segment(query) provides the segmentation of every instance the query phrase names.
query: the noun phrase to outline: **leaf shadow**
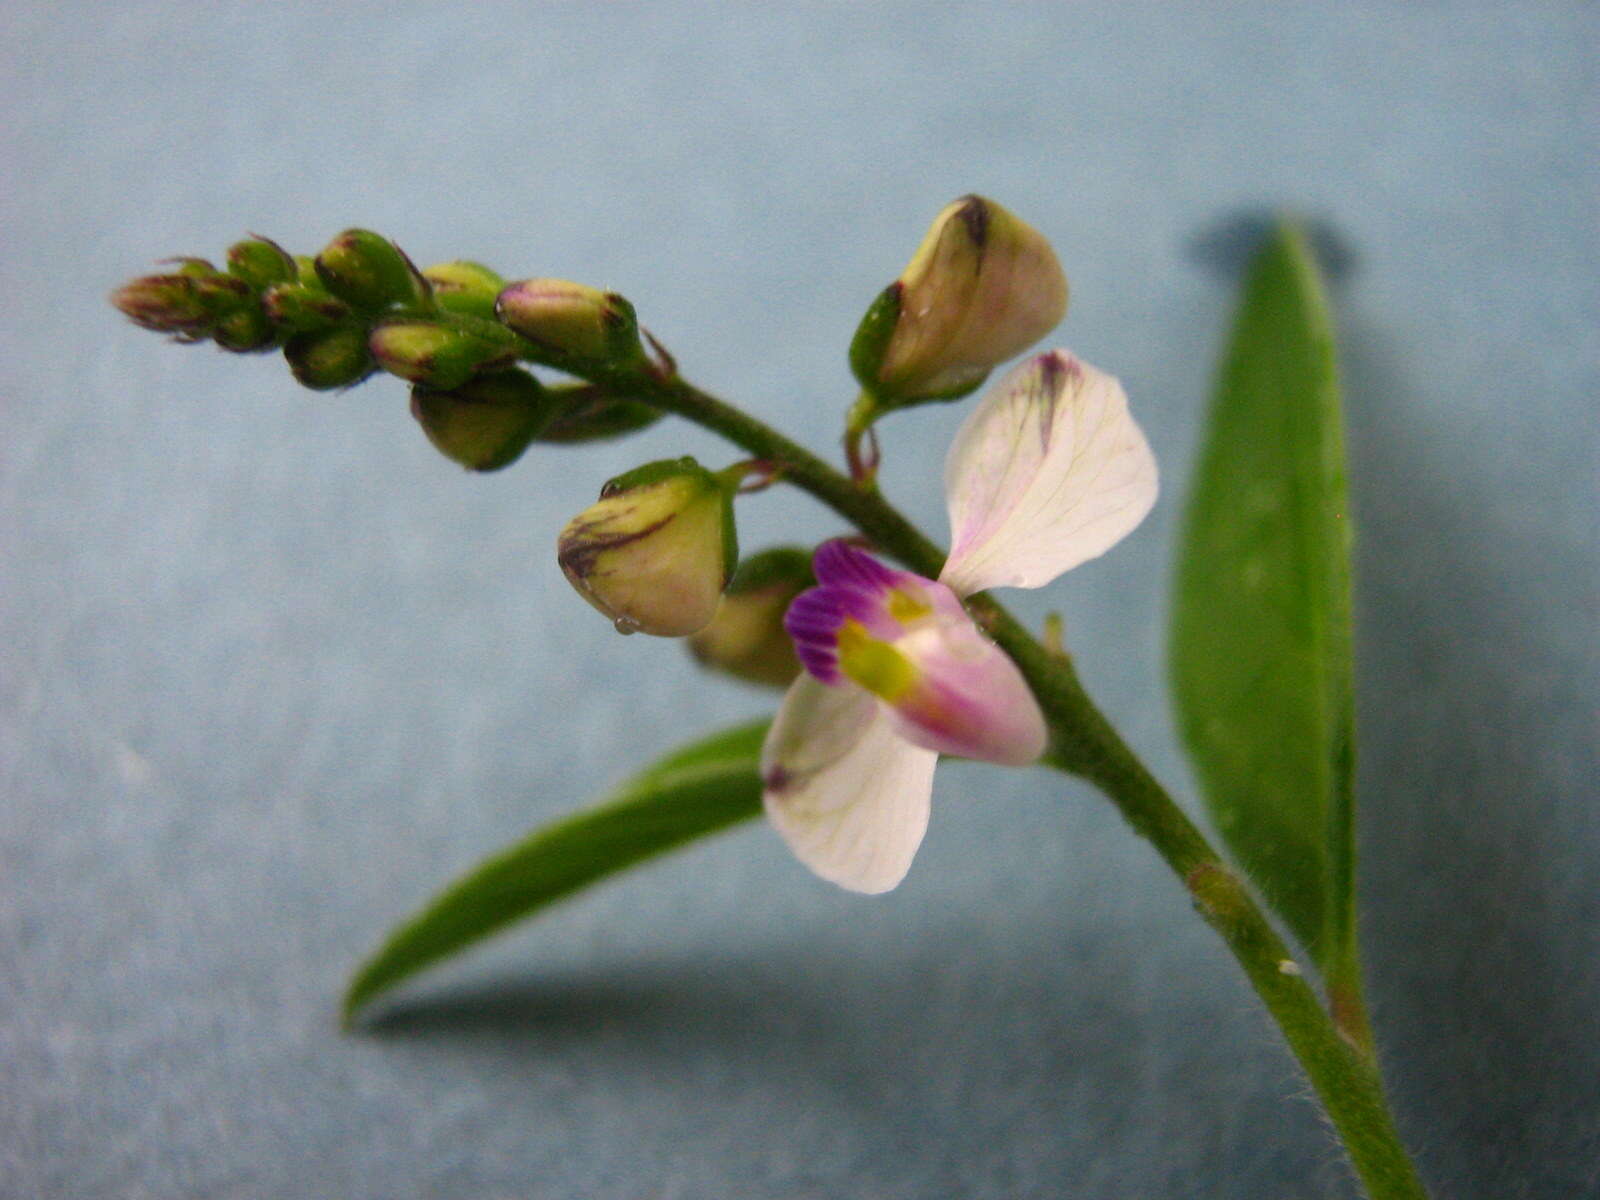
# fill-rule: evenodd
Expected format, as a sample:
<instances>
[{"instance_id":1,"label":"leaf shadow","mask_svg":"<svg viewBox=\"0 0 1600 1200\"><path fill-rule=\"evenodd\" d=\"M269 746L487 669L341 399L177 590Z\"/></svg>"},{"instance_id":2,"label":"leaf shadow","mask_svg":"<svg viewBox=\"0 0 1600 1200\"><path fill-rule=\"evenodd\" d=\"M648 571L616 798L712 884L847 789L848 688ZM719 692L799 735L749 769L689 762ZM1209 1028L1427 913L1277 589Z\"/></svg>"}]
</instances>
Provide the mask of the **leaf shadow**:
<instances>
[{"instance_id":1,"label":"leaf shadow","mask_svg":"<svg viewBox=\"0 0 1600 1200\"><path fill-rule=\"evenodd\" d=\"M525 1082L508 1104L534 1103L542 1078L579 1076L631 1094L648 1093L656 1105L676 1095L697 1106L716 1088L715 1112L760 1114L743 1154L782 1153L769 1131L781 1128L792 1145L827 1145L851 1161L850 1187L859 1195L945 1194L957 1182L973 1194L1115 1194L1133 1183L1154 1194L1175 1194L1195 1178L1253 1179L1267 1192L1291 1178L1332 1181L1319 1195L1346 1194L1311 1105L1282 1106L1282 1052L1226 975L1220 988L1154 979L1162 958L1130 952L1130 942L1076 913L1054 911L922 926L874 951L848 926L817 930L804 942L655 957L553 978L527 973L428 985L403 994L364 1024L365 1035L430 1058L478 1057L486 1073L520 1075ZM1284 1135L1270 1148L1259 1144L1263 1125ZM1273 1079L1272 1088L1240 1088L1240 1078ZM1158 995L1162 1020L1150 1019Z\"/></svg>"},{"instance_id":2,"label":"leaf shadow","mask_svg":"<svg viewBox=\"0 0 1600 1200\"><path fill-rule=\"evenodd\" d=\"M1551 484L1532 473L1527 496L1498 497L1472 485L1488 473L1471 456L1489 443L1447 414L1428 420L1396 340L1343 304L1340 364L1347 401L1356 546L1360 837L1364 945L1378 1031L1411 1140L1449 1194L1534 1195L1546 1186L1574 1194L1600 1184L1600 1155L1595 1083L1600 1070L1591 1020L1600 1003L1600 885L1592 868L1600 837L1594 813L1592 731L1585 733L1582 660L1595 658L1575 614L1555 611L1550 597L1572 593L1558 549L1513 517Z\"/></svg>"}]
</instances>

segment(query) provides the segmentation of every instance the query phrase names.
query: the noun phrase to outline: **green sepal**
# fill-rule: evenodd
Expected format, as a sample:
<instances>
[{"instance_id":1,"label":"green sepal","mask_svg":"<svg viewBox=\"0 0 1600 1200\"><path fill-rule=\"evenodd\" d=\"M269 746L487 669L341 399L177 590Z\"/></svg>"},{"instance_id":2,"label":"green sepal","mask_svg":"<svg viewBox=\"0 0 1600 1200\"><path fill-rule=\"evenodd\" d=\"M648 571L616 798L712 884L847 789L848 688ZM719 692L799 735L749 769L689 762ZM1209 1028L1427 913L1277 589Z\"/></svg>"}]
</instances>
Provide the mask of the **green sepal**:
<instances>
[{"instance_id":1,"label":"green sepal","mask_svg":"<svg viewBox=\"0 0 1600 1200\"><path fill-rule=\"evenodd\" d=\"M431 286L439 307L448 312L464 314L490 322L494 322L496 300L505 283L501 276L482 264L466 260L456 260L427 267L422 273Z\"/></svg>"},{"instance_id":2,"label":"green sepal","mask_svg":"<svg viewBox=\"0 0 1600 1200\"><path fill-rule=\"evenodd\" d=\"M602 486L600 493L602 499L636 488L648 486L669 479L684 476L695 478L708 490L725 490L722 481L713 473L699 464L691 455L673 459L655 460L608 479Z\"/></svg>"},{"instance_id":3,"label":"green sepal","mask_svg":"<svg viewBox=\"0 0 1600 1200\"><path fill-rule=\"evenodd\" d=\"M813 551L797 546L778 546L765 549L742 561L727 587L727 594L736 596L779 583L813 586L815 582L812 565Z\"/></svg>"},{"instance_id":4,"label":"green sepal","mask_svg":"<svg viewBox=\"0 0 1600 1200\"><path fill-rule=\"evenodd\" d=\"M216 319L259 303L254 292L246 282L232 276L214 272L208 275L195 275L194 280L195 291L202 304Z\"/></svg>"},{"instance_id":5,"label":"green sepal","mask_svg":"<svg viewBox=\"0 0 1600 1200\"><path fill-rule=\"evenodd\" d=\"M878 375L898 322L902 303L904 286L897 280L883 289L870 305L861 320L849 346L848 359L852 372L864 391L875 395L881 384Z\"/></svg>"},{"instance_id":6,"label":"green sepal","mask_svg":"<svg viewBox=\"0 0 1600 1200\"><path fill-rule=\"evenodd\" d=\"M237 353L246 353L270 350L277 345L277 331L259 301L252 299L250 303L218 319L212 330L212 336L217 345L226 350Z\"/></svg>"},{"instance_id":7,"label":"green sepal","mask_svg":"<svg viewBox=\"0 0 1600 1200\"><path fill-rule=\"evenodd\" d=\"M308 332L327 329L348 321L353 314L349 306L326 291L319 282L310 285L302 281L275 285L264 291L262 302L268 317L280 328L289 332Z\"/></svg>"},{"instance_id":8,"label":"green sepal","mask_svg":"<svg viewBox=\"0 0 1600 1200\"><path fill-rule=\"evenodd\" d=\"M227 255L228 271L258 292L276 284L294 282L299 275L295 258L273 240L253 235L229 248Z\"/></svg>"},{"instance_id":9,"label":"green sepal","mask_svg":"<svg viewBox=\"0 0 1600 1200\"><path fill-rule=\"evenodd\" d=\"M379 322L373 327L368 341L374 358L382 368L405 380L438 390L458 388L478 372L498 370L510 365L517 356L516 343L499 326L460 316L433 319L401 317ZM479 327L488 325L488 334Z\"/></svg>"},{"instance_id":10,"label":"green sepal","mask_svg":"<svg viewBox=\"0 0 1600 1200\"><path fill-rule=\"evenodd\" d=\"M661 410L640 401L608 395L601 389L591 384L573 384L547 389L559 407L538 437L539 442L555 444L575 444L616 438L650 427L664 416Z\"/></svg>"},{"instance_id":11,"label":"green sepal","mask_svg":"<svg viewBox=\"0 0 1600 1200\"><path fill-rule=\"evenodd\" d=\"M296 334L290 337L284 347L284 355L297 381L312 390L333 390L352 386L370 376L378 368L370 353L365 328L347 326Z\"/></svg>"},{"instance_id":12,"label":"green sepal","mask_svg":"<svg viewBox=\"0 0 1600 1200\"><path fill-rule=\"evenodd\" d=\"M375 313L396 305L426 311L432 307L431 288L406 255L389 240L370 230L349 229L335 237L315 259L316 274L328 291L361 312Z\"/></svg>"},{"instance_id":13,"label":"green sepal","mask_svg":"<svg viewBox=\"0 0 1600 1200\"><path fill-rule=\"evenodd\" d=\"M485 472L498 471L518 460L549 419L555 405L538 380L525 371L513 369L480 376L449 392L414 386L412 393L412 412L431 443L447 457L470 470Z\"/></svg>"},{"instance_id":14,"label":"green sepal","mask_svg":"<svg viewBox=\"0 0 1600 1200\"><path fill-rule=\"evenodd\" d=\"M219 274L218 270L209 260L196 256L176 256L162 261L175 265L176 269L172 274L200 278L209 277Z\"/></svg>"},{"instance_id":15,"label":"green sepal","mask_svg":"<svg viewBox=\"0 0 1600 1200\"><path fill-rule=\"evenodd\" d=\"M912 396L899 396L878 377L883 359L898 324L903 297L903 284L897 281L885 288L871 304L859 325L849 348L850 368L864 391L849 414L849 429L862 433L886 412L927 403L953 402L969 396L983 385L988 376L987 372L970 381L942 391Z\"/></svg>"}]
</instances>

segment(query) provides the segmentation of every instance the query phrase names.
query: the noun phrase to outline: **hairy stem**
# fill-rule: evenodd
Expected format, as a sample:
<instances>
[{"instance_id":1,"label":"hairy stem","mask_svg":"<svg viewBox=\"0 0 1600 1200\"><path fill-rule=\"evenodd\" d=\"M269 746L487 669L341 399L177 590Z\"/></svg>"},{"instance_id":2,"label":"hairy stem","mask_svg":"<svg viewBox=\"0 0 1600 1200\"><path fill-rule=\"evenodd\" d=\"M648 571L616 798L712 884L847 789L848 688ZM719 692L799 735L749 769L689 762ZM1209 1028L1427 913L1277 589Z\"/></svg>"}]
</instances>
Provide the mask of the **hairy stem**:
<instances>
[{"instance_id":1,"label":"hairy stem","mask_svg":"<svg viewBox=\"0 0 1600 1200\"><path fill-rule=\"evenodd\" d=\"M1329 1114L1369 1195L1376 1200L1412 1200L1426 1195L1392 1123L1368 1038L1342 1033L1247 889L1202 833L1158 783L1086 694L1069 659L1043 645L991 597L982 593L968 601L975 617L1014 659L1041 703L1053 734L1047 764L1091 781L1112 800L1131 827L1149 842L1183 882L1201 915L1223 938L1283 1034ZM883 498L874 487L863 487L772 428L674 376L631 377L608 381L648 402L712 430L781 470L784 479L815 496L870 537L877 547L922 575L937 576L945 553ZM1331 1002L1339 1011L1343 980L1331 980ZM1365 1015L1339 1022L1366 1031Z\"/></svg>"}]
</instances>

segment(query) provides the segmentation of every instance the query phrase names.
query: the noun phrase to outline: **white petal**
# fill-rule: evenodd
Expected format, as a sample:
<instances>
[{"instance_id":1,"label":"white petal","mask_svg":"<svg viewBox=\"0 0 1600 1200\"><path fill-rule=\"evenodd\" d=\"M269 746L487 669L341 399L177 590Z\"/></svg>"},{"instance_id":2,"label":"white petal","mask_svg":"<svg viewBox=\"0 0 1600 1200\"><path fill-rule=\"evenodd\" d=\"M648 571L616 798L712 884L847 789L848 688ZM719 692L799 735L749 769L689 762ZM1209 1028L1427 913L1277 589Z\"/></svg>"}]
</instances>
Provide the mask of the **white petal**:
<instances>
[{"instance_id":1,"label":"white petal","mask_svg":"<svg viewBox=\"0 0 1600 1200\"><path fill-rule=\"evenodd\" d=\"M763 747L764 804L769 818L797 857L818 876L854 892L879 893L893 889L904 877L927 829L936 752L912 745L897 734L872 695L854 685L830 686L802 674L787 693Z\"/></svg>"},{"instance_id":2,"label":"white petal","mask_svg":"<svg viewBox=\"0 0 1600 1200\"><path fill-rule=\"evenodd\" d=\"M964 424L953 443L946 464L946 494L952 530L952 551L939 579L963 596L995 586L1040 587L1073 567L1104 552L1137 526L1153 505L1158 491L1156 463L1143 434L1129 413L1125 393L1117 380L1062 351L1037 356L1016 367L992 388Z\"/></svg>"}]
</instances>

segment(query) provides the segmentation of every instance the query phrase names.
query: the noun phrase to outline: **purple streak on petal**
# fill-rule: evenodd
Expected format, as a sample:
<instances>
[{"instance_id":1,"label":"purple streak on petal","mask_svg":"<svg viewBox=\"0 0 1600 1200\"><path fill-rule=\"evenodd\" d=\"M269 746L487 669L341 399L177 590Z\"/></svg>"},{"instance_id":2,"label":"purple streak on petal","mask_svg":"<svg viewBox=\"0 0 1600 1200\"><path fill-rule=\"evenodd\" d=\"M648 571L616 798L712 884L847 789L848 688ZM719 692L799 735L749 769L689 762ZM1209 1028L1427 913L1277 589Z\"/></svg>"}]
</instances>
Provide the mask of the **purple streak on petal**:
<instances>
[{"instance_id":1,"label":"purple streak on petal","mask_svg":"<svg viewBox=\"0 0 1600 1200\"><path fill-rule=\"evenodd\" d=\"M870 598L850 588L817 587L801 593L791 604L784 617L785 628L793 640L802 663L809 672L824 683L835 684L842 681L837 662L837 636L845 621L857 615L858 610L873 608Z\"/></svg>"},{"instance_id":2,"label":"purple streak on petal","mask_svg":"<svg viewBox=\"0 0 1600 1200\"><path fill-rule=\"evenodd\" d=\"M886 567L871 556L842 540L835 539L824 543L815 552L813 566L819 584L848 586L868 591L885 591L895 586L901 573Z\"/></svg>"}]
</instances>

